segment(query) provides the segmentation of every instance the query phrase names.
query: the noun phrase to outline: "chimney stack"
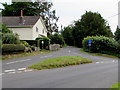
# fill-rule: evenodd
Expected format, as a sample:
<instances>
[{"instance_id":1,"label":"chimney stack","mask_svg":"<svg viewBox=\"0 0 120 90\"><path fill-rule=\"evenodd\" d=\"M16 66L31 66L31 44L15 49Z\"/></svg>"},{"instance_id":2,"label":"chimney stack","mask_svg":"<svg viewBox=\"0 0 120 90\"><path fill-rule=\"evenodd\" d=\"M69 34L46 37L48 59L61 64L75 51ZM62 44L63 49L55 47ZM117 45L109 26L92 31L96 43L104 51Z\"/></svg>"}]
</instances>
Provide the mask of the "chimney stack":
<instances>
[{"instance_id":1,"label":"chimney stack","mask_svg":"<svg viewBox=\"0 0 120 90\"><path fill-rule=\"evenodd\" d=\"M20 20L20 24L23 24L23 10L21 10L20 14L21 12Z\"/></svg>"}]
</instances>

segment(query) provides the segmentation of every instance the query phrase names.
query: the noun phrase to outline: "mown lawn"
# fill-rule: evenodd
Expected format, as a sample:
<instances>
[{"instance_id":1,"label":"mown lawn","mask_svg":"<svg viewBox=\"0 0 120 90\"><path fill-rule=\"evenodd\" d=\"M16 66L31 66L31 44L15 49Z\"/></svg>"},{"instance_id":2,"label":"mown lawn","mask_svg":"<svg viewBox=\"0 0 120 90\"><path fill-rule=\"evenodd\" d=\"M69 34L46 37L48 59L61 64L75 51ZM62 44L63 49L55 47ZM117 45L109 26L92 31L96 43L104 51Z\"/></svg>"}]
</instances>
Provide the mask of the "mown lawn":
<instances>
[{"instance_id":1,"label":"mown lawn","mask_svg":"<svg viewBox=\"0 0 120 90\"><path fill-rule=\"evenodd\" d=\"M53 51L45 50L40 50L42 51L38 51L29 53L25 53L13 54L1 55L0 57L2 58L0 60L6 60L13 59L21 57L32 56L44 54L52 52Z\"/></svg>"},{"instance_id":2,"label":"mown lawn","mask_svg":"<svg viewBox=\"0 0 120 90\"><path fill-rule=\"evenodd\" d=\"M63 67L75 65L85 64L88 63L92 63L92 61L88 59L82 57L70 56L66 56L64 57L60 57L48 59L33 65L28 67L29 68L40 70L45 69L49 69Z\"/></svg>"},{"instance_id":3,"label":"mown lawn","mask_svg":"<svg viewBox=\"0 0 120 90\"><path fill-rule=\"evenodd\" d=\"M118 88L116 90L120 90L120 82L118 83L117 83L113 85L112 84L112 89L110 90L115 90L115 88Z\"/></svg>"}]
</instances>

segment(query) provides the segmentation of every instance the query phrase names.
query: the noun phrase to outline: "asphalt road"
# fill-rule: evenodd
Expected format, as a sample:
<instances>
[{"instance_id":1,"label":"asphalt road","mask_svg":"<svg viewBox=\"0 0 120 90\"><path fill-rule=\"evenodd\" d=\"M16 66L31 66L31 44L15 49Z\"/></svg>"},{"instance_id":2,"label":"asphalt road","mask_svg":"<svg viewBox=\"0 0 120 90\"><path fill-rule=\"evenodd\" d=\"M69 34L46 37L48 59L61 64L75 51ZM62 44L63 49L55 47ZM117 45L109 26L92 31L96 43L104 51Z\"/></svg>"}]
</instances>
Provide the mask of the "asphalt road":
<instances>
[{"instance_id":1,"label":"asphalt road","mask_svg":"<svg viewBox=\"0 0 120 90\"><path fill-rule=\"evenodd\" d=\"M59 51L58 51L43 55L26 57L22 58L15 59L13 60L3 61L3 71L1 75L2 76L3 88L110 88L112 84L118 82L118 59L106 58L107 57L94 56L90 55L80 52L80 49L78 48L72 47L69 47L62 49ZM31 70L26 70L25 68L29 67L28 66L36 63L49 58L57 57L61 57L63 56L79 56L84 57L90 59L94 61L94 63L81 65L67 67L63 68L46 70L37 71Z\"/></svg>"}]
</instances>

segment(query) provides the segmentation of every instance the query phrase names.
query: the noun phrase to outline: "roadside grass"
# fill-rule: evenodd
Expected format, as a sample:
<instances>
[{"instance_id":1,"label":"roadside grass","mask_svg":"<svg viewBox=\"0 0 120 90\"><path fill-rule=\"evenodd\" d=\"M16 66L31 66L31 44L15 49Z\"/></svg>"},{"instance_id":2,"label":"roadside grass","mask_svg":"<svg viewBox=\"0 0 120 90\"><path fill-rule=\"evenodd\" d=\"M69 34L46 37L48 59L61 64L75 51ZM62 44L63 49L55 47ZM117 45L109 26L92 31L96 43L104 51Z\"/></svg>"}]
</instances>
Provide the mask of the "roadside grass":
<instances>
[{"instance_id":1,"label":"roadside grass","mask_svg":"<svg viewBox=\"0 0 120 90\"><path fill-rule=\"evenodd\" d=\"M118 89L116 90L120 90L120 82L118 83L117 83L113 85L112 86L111 90Z\"/></svg>"},{"instance_id":2,"label":"roadside grass","mask_svg":"<svg viewBox=\"0 0 120 90\"><path fill-rule=\"evenodd\" d=\"M90 53L83 50L85 49L81 48L80 51L87 54L95 56L100 56L105 57L118 59L118 57L106 54L96 53Z\"/></svg>"},{"instance_id":3,"label":"roadside grass","mask_svg":"<svg viewBox=\"0 0 120 90\"><path fill-rule=\"evenodd\" d=\"M38 70L47 69L51 69L56 68L69 66L76 65L84 64L88 63L92 63L93 61L90 60L82 57L70 56L66 56L64 57L60 57L48 59L33 65L28 67L29 68Z\"/></svg>"},{"instance_id":4,"label":"roadside grass","mask_svg":"<svg viewBox=\"0 0 120 90\"><path fill-rule=\"evenodd\" d=\"M20 57L33 56L44 54L49 53L54 51L44 50L40 50L42 51L38 51L29 53L23 52L25 53L12 54L2 55L0 56L0 60L6 60L18 58Z\"/></svg>"}]
</instances>

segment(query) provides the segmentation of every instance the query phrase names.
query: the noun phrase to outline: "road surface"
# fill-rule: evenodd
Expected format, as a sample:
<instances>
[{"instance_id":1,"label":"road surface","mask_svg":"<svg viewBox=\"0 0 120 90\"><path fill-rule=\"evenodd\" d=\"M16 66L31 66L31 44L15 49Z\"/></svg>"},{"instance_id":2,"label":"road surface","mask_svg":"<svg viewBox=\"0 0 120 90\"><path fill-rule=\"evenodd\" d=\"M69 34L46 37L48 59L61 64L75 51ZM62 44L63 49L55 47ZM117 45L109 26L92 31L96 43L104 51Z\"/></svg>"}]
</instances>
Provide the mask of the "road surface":
<instances>
[{"instance_id":1,"label":"road surface","mask_svg":"<svg viewBox=\"0 0 120 90\"><path fill-rule=\"evenodd\" d=\"M80 48L70 47L66 47L66 48L59 50L61 51L56 51L48 54L42 55L19 58L12 60L3 61L3 71L1 75L2 76L3 88L110 88L112 84L118 82L118 59L109 58L97 56L94 56L90 55L80 52ZM27 70L26 68L31 65L39 62L49 58L59 57L63 57L61 56L78 56L87 58L93 60L94 62L90 64L79 65L75 66L71 66L63 68L54 69L37 71L38 70Z\"/></svg>"}]
</instances>

